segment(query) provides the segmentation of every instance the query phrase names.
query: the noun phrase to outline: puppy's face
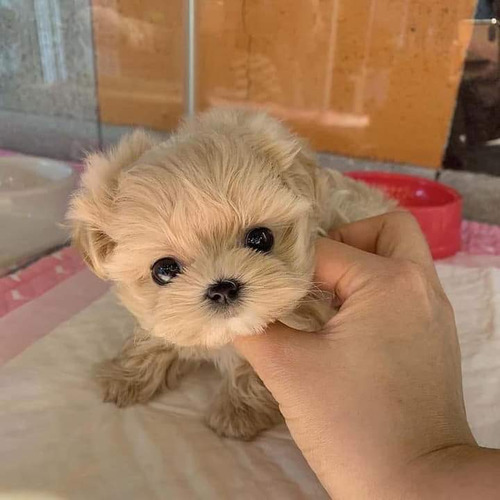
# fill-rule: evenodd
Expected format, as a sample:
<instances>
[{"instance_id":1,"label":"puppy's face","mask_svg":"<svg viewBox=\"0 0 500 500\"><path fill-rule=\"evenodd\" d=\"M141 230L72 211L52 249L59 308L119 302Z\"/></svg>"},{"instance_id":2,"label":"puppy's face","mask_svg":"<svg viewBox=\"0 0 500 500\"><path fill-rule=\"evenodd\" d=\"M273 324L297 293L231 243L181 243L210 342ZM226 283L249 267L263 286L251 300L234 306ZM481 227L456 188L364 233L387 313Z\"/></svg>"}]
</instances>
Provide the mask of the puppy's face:
<instances>
[{"instance_id":1,"label":"puppy's face","mask_svg":"<svg viewBox=\"0 0 500 500\"><path fill-rule=\"evenodd\" d=\"M166 143L146 149L132 164L120 169L113 186L102 200L88 189L74 199L72 218L89 221L89 198L104 223L93 234L80 228L77 237L89 263L101 276L115 281L122 300L137 318L144 329L174 344L182 346L219 346L229 342L236 336L259 332L269 323L292 311L309 290L311 281L315 224L312 193L311 174L304 165L280 164L280 160L290 162L290 155L272 154L272 144L252 142L245 134L211 133L211 127L174 138Z\"/></svg>"}]
</instances>

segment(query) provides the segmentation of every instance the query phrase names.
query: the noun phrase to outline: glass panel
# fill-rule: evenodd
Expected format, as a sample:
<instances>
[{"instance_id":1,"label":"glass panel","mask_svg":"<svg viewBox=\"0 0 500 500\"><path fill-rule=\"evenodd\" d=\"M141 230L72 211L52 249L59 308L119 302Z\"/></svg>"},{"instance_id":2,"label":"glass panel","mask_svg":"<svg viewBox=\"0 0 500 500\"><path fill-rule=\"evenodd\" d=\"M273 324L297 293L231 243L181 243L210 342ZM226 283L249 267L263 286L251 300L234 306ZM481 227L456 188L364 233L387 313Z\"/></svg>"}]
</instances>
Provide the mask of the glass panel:
<instances>
[{"instance_id":1,"label":"glass panel","mask_svg":"<svg viewBox=\"0 0 500 500\"><path fill-rule=\"evenodd\" d=\"M114 125L139 125L167 131L176 126L183 113L184 61L183 4L182 0L149 0L145 2L139 2L135 0L93 0L93 10L100 114L103 124ZM103 132L109 131L111 127L103 127Z\"/></svg>"},{"instance_id":2,"label":"glass panel","mask_svg":"<svg viewBox=\"0 0 500 500\"><path fill-rule=\"evenodd\" d=\"M65 159L79 159L84 149L98 147L97 105L96 100L91 26L88 0L0 0L0 148L8 148L26 153Z\"/></svg>"},{"instance_id":3,"label":"glass panel","mask_svg":"<svg viewBox=\"0 0 500 500\"><path fill-rule=\"evenodd\" d=\"M68 165L12 154L16 152L42 157L81 161L87 151L102 148L114 142L133 126L140 125L166 132L176 125L183 111L183 68L184 46L182 1L149 0L146 4L132 0L0 0L0 157L0 226L9 238L0 238L0 275L27 263L50 250L67 243L68 235L63 225L68 199L77 182L77 173ZM50 173L59 169L64 172L64 179L55 179ZM78 172L82 164L73 164Z\"/></svg>"},{"instance_id":4,"label":"glass panel","mask_svg":"<svg viewBox=\"0 0 500 500\"><path fill-rule=\"evenodd\" d=\"M438 168L448 133L469 32L461 28L461 20L472 18L476 0L429 2L425 0L328 0L317 2L302 0L279 0L272 2L219 1L199 0L199 94L202 108L226 102L263 106L293 124L296 130L309 138L318 149L357 156L411 163Z\"/></svg>"}]
</instances>

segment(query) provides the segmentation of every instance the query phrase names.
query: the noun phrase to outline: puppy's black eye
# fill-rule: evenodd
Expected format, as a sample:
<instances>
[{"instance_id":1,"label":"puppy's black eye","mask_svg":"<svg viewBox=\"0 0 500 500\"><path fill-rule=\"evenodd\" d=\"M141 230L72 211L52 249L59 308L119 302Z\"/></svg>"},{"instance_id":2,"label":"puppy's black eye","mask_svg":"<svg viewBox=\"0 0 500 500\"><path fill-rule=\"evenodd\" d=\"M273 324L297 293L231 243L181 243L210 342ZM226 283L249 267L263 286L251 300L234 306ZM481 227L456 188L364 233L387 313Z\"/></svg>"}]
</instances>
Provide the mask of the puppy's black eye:
<instances>
[{"instance_id":1,"label":"puppy's black eye","mask_svg":"<svg viewBox=\"0 0 500 500\"><path fill-rule=\"evenodd\" d=\"M163 286L167 284L178 274L182 271L180 264L172 258L168 257L160 259L154 263L151 269L151 274L153 279L158 285Z\"/></svg>"},{"instance_id":2,"label":"puppy's black eye","mask_svg":"<svg viewBox=\"0 0 500 500\"><path fill-rule=\"evenodd\" d=\"M246 235L245 240L245 246L254 250L265 253L270 251L272 249L274 242L274 237L272 232L269 228L262 227L251 229Z\"/></svg>"}]
</instances>

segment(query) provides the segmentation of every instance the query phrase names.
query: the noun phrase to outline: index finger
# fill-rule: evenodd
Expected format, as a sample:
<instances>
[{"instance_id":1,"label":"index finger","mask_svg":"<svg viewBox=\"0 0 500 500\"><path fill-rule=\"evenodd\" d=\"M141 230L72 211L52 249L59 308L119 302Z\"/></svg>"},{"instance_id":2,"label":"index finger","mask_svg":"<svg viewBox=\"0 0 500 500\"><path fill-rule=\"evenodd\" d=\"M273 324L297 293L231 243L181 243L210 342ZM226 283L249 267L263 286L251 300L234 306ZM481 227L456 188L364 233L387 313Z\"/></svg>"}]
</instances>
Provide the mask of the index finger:
<instances>
[{"instance_id":1,"label":"index finger","mask_svg":"<svg viewBox=\"0 0 500 500\"><path fill-rule=\"evenodd\" d=\"M330 233L331 238L364 251L385 257L408 260L429 267L433 267L433 261L429 247L417 221L410 213L402 211L397 211L355 222L338 228Z\"/></svg>"}]
</instances>

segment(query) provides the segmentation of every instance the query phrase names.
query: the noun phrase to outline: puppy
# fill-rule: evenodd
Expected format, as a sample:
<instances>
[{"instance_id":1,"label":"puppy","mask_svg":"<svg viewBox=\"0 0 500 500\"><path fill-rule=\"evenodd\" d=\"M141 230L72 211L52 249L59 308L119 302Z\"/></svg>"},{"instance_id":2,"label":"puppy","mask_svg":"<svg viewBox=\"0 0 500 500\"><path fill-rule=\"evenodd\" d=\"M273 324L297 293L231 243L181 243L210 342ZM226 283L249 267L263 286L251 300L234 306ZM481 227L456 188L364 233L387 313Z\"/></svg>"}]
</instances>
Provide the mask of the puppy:
<instances>
[{"instance_id":1,"label":"puppy","mask_svg":"<svg viewBox=\"0 0 500 500\"><path fill-rule=\"evenodd\" d=\"M106 400L122 407L137 403L144 403L165 390L173 388L183 373L198 362L210 360L222 374L221 387L206 415L207 424L221 436L248 440L281 420L277 404L248 363L231 347L235 336L261 333L270 322L279 320L288 325L308 332L320 328L331 316L330 298L316 292L312 281L315 239L339 225L383 213L394 205L377 191L334 172L320 169L312 152L279 122L261 112L215 108L184 124L169 140L161 142L139 130L124 139L107 154L90 154L80 188L72 199L69 215L74 243L91 269L101 278L112 281L121 300L137 319L137 331L116 357L102 366L98 373Z\"/></svg>"}]
</instances>

